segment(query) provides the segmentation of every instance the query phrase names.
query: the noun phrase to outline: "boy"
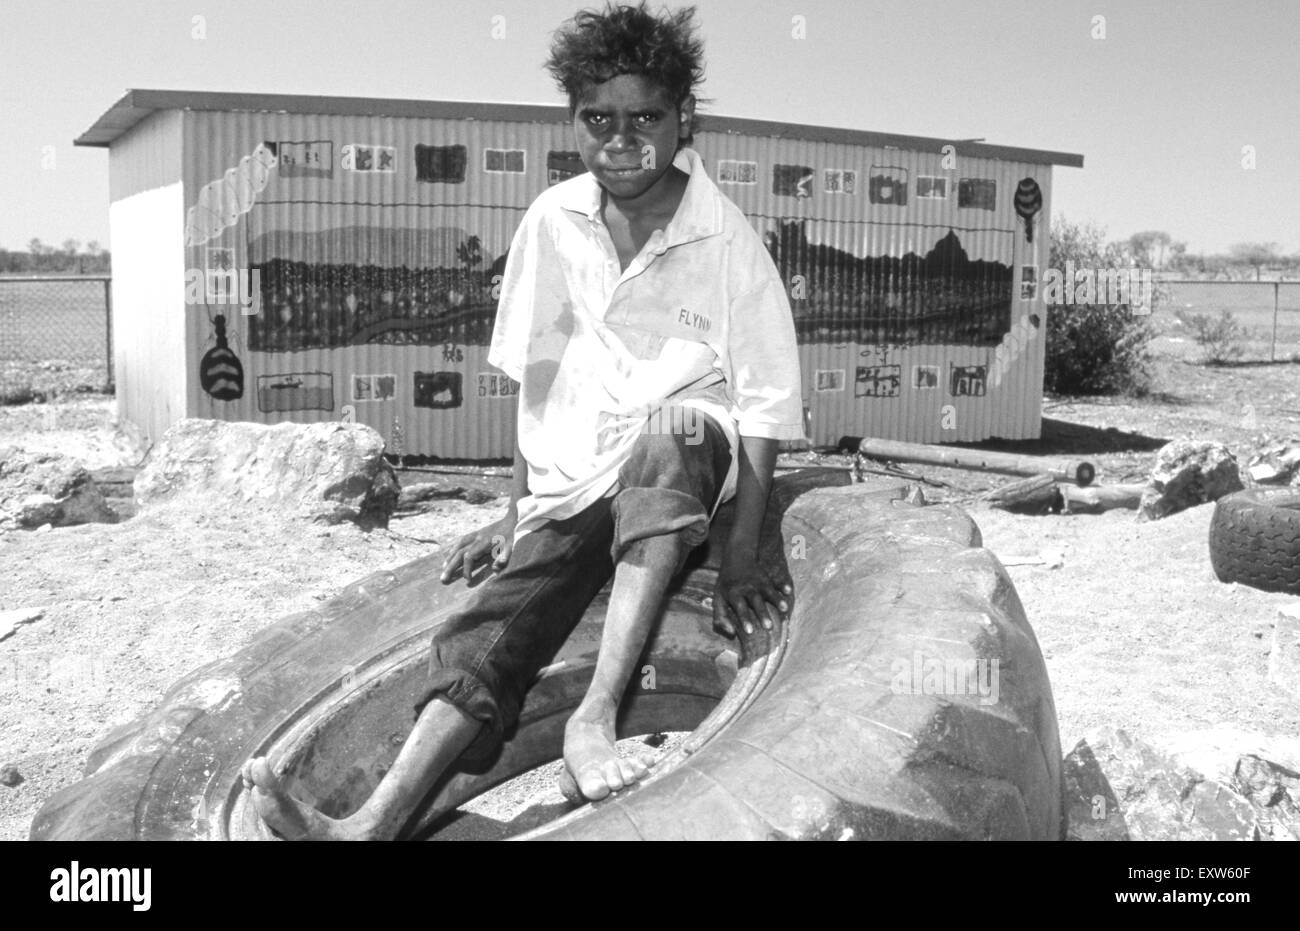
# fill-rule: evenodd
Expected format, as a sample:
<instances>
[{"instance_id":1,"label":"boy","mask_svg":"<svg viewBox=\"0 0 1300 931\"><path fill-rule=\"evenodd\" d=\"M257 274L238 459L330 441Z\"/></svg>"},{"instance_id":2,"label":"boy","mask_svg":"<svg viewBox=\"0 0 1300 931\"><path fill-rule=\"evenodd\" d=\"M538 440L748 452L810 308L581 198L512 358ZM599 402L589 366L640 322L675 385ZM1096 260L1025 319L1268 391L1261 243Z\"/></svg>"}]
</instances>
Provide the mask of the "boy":
<instances>
[{"instance_id":1,"label":"boy","mask_svg":"<svg viewBox=\"0 0 1300 931\"><path fill-rule=\"evenodd\" d=\"M716 506L734 495L737 509L714 594L714 627L729 636L771 624L788 610L789 585L780 587L758 567L757 547L779 440L803 437L800 378L792 316L776 267L742 213L716 189L692 148L695 99L691 92L702 76L701 47L693 35L692 9L652 16L643 5L582 12L556 34L548 67L568 96L576 143L588 173L551 187L529 207L509 251L489 361L520 383L514 486L505 518L457 542L443 567L442 582L470 576L491 552L495 571L436 635L416 725L391 769L362 808L344 820L331 819L287 795L263 758L244 769L256 809L285 838L392 838L449 765L489 761L516 719L530 681L551 659L612 573L614 580L593 682L565 729L565 794L596 800L633 784L648 772L639 760L619 758L614 745L617 707L662 605L666 589L694 547L705 541Z\"/></svg>"}]
</instances>

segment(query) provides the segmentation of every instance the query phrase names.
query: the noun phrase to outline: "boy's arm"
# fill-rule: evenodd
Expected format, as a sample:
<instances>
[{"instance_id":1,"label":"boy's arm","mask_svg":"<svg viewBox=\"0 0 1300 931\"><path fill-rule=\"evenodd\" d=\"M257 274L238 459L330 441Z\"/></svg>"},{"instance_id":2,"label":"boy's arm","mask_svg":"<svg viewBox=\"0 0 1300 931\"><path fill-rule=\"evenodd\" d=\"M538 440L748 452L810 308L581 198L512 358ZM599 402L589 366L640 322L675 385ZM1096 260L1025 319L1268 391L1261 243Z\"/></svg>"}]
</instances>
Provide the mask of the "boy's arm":
<instances>
[{"instance_id":1,"label":"boy's arm","mask_svg":"<svg viewBox=\"0 0 1300 931\"><path fill-rule=\"evenodd\" d=\"M755 235L739 242L742 254L748 244L748 256L737 261L739 287L755 282L730 302L726 357L727 379L734 402L733 413L740 436L736 493L736 522L727 543L714 597L714 628L725 634L734 634L737 620L749 634L759 626L770 629L788 610L792 589L788 578L774 578L758 562L758 545L770 491L778 443L803 437L801 386L797 344L792 313L776 268Z\"/></svg>"},{"instance_id":2,"label":"boy's arm","mask_svg":"<svg viewBox=\"0 0 1300 931\"><path fill-rule=\"evenodd\" d=\"M518 429L516 427L514 441L512 482L507 514L517 516L519 500L529 494L528 485L528 468L527 463L520 449L518 437ZM522 401L517 403L516 424L522 415Z\"/></svg>"},{"instance_id":3,"label":"boy's arm","mask_svg":"<svg viewBox=\"0 0 1300 931\"><path fill-rule=\"evenodd\" d=\"M728 636L736 634L735 621L739 621L748 635L760 626L770 630L778 619L773 616L773 607L785 616L789 609L788 598L792 590L788 583L777 584L759 564L758 550L762 526L770 493L778 445L777 439L741 435L738 466L735 520L725 548L715 590L713 608L715 629Z\"/></svg>"},{"instance_id":4,"label":"boy's arm","mask_svg":"<svg viewBox=\"0 0 1300 931\"><path fill-rule=\"evenodd\" d=\"M736 492L735 519L728 541L725 555L728 559L756 561L761 528L770 491L779 441L761 437L741 436Z\"/></svg>"},{"instance_id":5,"label":"boy's arm","mask_svg":"<svg viewBox=\"0 0 1300 931\"><path fill-rule=\"evenodd\" d=\"M490 557L495 567L500 568L507 564L513 549L513 535L518 522L518 501L528 494L528 467L520 449L516 430L514 446L514 461L509 503L505 515L497 521L461 537L449 550L444 562L441 574L442 584L448 584L461 576L469 581L480 561Z\"/></svg>"},{"instance_id":6,"label":"boy's arm","mask_svg":"<svg viewBox=\"0 0 1300 931\"><path fill-rule=\"evenodd\" d=\"M498 569L508 563L513 547L513 536L518 524L518 503L528 495L528 465L520 449L519 434L525 396L524 377L531 350L530 339L536 328L548 333L556 328L546 325L564 299L556 290L563 278L556 271L552 243L544 223L545 209L536 200L527 211L511 242L502 277L500 294L487 361L519 384L516 406L516 425L513 448L513 473L506 513L496 522L464 536L452 547L444 565L442 580L445 584L463 575L468 582L477 563L489 555Z\"/></svg>"}]
</instances>

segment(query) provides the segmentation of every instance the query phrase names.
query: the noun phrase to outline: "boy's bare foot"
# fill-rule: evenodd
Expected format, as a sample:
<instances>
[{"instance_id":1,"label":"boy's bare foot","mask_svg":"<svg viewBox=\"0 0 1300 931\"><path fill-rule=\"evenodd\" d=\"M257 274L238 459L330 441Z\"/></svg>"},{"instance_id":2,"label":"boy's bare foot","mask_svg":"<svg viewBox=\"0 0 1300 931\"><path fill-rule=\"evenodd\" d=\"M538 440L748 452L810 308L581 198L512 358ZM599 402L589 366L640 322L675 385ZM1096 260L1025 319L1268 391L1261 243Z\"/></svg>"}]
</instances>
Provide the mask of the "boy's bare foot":
<instances>
[{"instance_id":1,"label":"boy's bare foot","mask_svg":"<svg viewBox=\"0 0 1300 931\"><path fill-rule=\"evenodd\" d=\"M613 702L589 700L580 706L566 724L564 747L565 772L560 781L561 791L573 801L581 800L573 797L575 788L582 799L597 800L634 784L648 773L648 767L638 758L620 758L615 747L615 717L617 709Z\"/></svg>"},{"instance_id":2,"label":"boy's bare foot","mask_svg":"<svg viewBox=\"0 0 1300 931\"><path fill-rule=\"evenodd\" d=\"M367 831L347 820L333 819L289 795L271 769L266 758L260 757L246 762L241 772L252 797L255 809L267 825L286 840L366 840L373 839Z\"/></svg>"}]
</instances>

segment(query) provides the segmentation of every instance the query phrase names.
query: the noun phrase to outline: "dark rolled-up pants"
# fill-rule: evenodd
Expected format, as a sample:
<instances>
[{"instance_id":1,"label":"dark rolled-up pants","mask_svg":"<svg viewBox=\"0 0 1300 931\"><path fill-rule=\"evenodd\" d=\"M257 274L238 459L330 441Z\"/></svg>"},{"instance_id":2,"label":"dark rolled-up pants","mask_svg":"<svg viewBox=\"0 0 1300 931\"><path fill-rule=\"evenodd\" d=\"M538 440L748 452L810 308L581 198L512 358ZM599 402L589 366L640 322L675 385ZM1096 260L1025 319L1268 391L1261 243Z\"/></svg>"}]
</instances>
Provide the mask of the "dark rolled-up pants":
<instances>
[{"instance_id":1,"label":"dark rolled-up pants","mask_svg":"<svg viewBox=\"0 0 1300 931\"><path fill-rule=\"evenodd\" d=\"M678 572L692 549L707 540L710 514L725 481L732 458L725 433L711 417L694 410L695 422L702 427L689 433L642 433L618 474L615 490L569 518L548 521L519 539L505 567L482 582L455 613L442 624L434 636L425 686L415 707L417 715L430 700L439 696L486 725L461 758L462 764L475 769L495 758L505 734L514 728L527 691L541 669L549 664L610 576L627 547L636 540L671 533L679 540Z\"/></svg>"}]
</instances>

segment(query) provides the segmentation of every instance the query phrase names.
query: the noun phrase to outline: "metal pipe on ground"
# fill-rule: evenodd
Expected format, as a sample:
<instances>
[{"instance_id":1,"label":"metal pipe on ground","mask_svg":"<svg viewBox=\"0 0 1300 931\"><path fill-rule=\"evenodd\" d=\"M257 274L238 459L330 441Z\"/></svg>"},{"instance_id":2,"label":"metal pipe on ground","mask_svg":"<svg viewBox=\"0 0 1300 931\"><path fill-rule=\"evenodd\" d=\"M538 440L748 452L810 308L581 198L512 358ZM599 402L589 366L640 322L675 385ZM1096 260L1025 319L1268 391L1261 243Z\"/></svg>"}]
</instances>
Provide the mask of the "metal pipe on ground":
<instances>
[{"instance_id":1,"label":"metal pipe on ground","mask_svg":"<svg viewBox=\"0 0 1300 931\"><path fill-rule=\"evenodd\" d=\"M1092 463L1082 460L1060 460L1036 456L1026 456L969 449L879 439L845 436L839 442L839 449L854 451L873 459L926 464L977 471L1029 476L1047 474L1058 480L1074 483L1082 487L1091 484L1096 471Z\"/></svg>"}]
</instances>

